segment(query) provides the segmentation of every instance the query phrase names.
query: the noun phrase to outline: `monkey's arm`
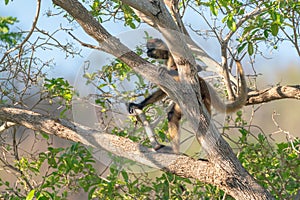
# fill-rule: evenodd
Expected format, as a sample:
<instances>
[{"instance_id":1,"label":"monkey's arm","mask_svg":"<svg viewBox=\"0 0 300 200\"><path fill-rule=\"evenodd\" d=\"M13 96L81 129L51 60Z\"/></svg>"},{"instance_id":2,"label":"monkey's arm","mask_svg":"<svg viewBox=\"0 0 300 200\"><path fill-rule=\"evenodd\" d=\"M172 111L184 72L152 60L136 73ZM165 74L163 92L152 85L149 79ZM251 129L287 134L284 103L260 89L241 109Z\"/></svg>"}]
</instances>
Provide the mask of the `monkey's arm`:
<instances>
[{"instance_id":1,"label":"monkey's arm","mask_svg":"<svg viewBox=\"0 0 300 200\"><path fill-rule=\"evenodd\" d=\"M164 99L162 98L166 97L166 93L164 92L160 89L159 89L153 93L153 94L149 96L141 102L139 103L130 103L128 107L128 109L129 113L133 113L135 108L142 109L146 106L150 104L152 104L158 101Z\"/></svg>"}]
</instances>

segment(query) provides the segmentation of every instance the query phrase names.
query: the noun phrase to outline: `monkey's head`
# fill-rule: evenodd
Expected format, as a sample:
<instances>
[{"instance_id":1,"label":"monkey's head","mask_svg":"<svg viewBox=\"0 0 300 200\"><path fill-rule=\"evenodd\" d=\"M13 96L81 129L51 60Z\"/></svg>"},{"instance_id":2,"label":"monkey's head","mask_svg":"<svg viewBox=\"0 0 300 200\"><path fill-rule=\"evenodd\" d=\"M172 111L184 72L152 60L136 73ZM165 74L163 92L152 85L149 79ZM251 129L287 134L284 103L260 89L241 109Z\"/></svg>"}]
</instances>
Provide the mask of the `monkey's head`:
<instances>
[{"instance_id":1,"label":"monkey's head","mask_svg":"<svg viewBox=\"0 0 300 200\"><path fill-rule=\"evenodd\" d=\"M147 56L152 58L159 59L168 59L169 57L169 51L166 45L161 39L156 38L154 39L149 39L146 44L147 52Z\"/></svg>"}]
</instances>

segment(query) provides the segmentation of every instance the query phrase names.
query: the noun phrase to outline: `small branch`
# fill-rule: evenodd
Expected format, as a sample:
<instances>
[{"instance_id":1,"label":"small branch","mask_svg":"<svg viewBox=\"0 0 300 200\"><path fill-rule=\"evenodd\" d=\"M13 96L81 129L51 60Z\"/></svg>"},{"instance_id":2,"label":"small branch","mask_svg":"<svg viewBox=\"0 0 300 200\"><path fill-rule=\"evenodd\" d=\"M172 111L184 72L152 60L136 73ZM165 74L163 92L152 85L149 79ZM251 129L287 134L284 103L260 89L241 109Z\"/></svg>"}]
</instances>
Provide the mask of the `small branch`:
<instances>
[{"instance_id":1,"label":"small branch","mask_svg":"<svg viewBox=\"0 0 300 200\"><path fill-rule=\"evenodd\" d=\"M4 122L0 127L0 135L2 133L9 128L15 126L16 124L12 122Z\"/></svg>"},{"instance_id":2,"label":"small branch","mask_svg":"<svg viewBox=\"0 0 300 200\"><path fill-rule=\"evenodd\" d=\"M39 17L41 5L41 0L37 0L37 4L36 13L34 20L32 24L32 26L28 34L25 38L20 44L13 48L5 52L5 53L0 61L0 63L2 63L6 57L7 55L16 50L20 48L22 48L22 47L28 40L31 36L35 28Z\"/></svg>"},{"instance_id":3,"label":"small branch","mask_svg":"<svg viewBox=\"0 0 300 200\"><path fill-rule=\"evenodd\" d=\"M101 50L99 51L103 50L98 46L97 46L83 42L76 37L70 32L68 32L69 35L81 45L88 48L92 49Z\"/></svg>"},{"instance_id":4,"label":"small branch","mask_svg":"<svg viewBox=\"0 0 300 200\"><path fill-rule=\"evenodd\" d=\"M168 7L174 20L177 24L179 28L182 33L188 36L189 35L185 27L179 12L179 8L178 7L179 1L177 0L164 0L165 3Z\"/></svg>"},{"instance_id":5,"label":"small branch","mask_svg":"<svg viewBox=\"0 0 300 200\"><path fill-rule=\"evenodd\" d=\"M297 149L296 148L294 145L295 136L294 138L290 133L290 132L283 130L278 123L275 118L275 116L280 115L278 114L274 111L272 115L272 118L273 122L277 128L279 133L283 133L286 134L286 139L287 137L288 142L290 142L292 149L295 151L299 154L300 154L300 151Z\"/></svg>"},{"instance_id":6,"label":"small branch","mask_svg":"<svg viewBox=\"0 0 300 200\"><path fill-rule=\"evenodd\" d=\"M236 27L237 27L235 31L230 31L226 36L224 39L225 42L228 42L233 35L239 27L240 27L247 21L251 18L255 16L260 14L268 9L270 9L265 7L265 8L258 7L251 12L246 14L236 25Z\"/></svg>"},{"instance_id":7,"label":"small branch","mask_svg":"<svg viewBox=\"0 0 300 200\"><path fill-rule=\"evenodd\" d=\"M279 86L258 91L252 91L248 93L248 97L246 105L251 105L264 103L272 101L277 100L288 98L300 100L300 85L296 85L292 86Z\"/></svg>"},{"instance_id":8,"label":"small branch","mask_svg":"<svg viewBox=\"0 0 300 200\"><path fill-rule=\"evenodd\" d=\"M153 148L154 149L156 150L160 148L161 147L162 147L156 139L154 131L150 124L146 118L146 117L142 110L140 109L134 109L135 114L136 113L143 124L144 128L148 138L149 139L151 144Z\"/></svg>"}]
</instances>

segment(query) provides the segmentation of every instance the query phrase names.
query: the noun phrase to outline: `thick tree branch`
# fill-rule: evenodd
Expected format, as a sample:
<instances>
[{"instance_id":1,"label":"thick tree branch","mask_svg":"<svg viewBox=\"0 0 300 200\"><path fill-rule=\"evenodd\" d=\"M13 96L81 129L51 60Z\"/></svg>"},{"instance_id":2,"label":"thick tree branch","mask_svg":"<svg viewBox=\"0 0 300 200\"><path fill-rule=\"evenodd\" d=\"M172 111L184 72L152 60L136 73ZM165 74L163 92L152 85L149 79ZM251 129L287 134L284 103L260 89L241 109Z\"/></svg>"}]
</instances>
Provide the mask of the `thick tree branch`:
<instances>
[{"instance_id":1,"label":"thick tree branch","mask_svg":"<svg viewBox=\"0 0 300 200\"><path fill-rule=\"evenodd\" d=\"M252 91L248 93L247 105L251 105L269 102L274 100L278 100L288 98L300 100L300 85L296 85L292 86L279 86L275 87L257 91Z\"/></svg>"},{"instance_id":2,"label":"thick tree branch","mask_svg":"<svg viewBox=\"0 0 300 200\"><path fill-rule=\"evenodd\" d=\"M60 120L58 119L53 119L35 112L18 108L4 106L0 106L0 120L5 121L3 122L8 122L21 125L26 127L32 130L38 131L42 131L48 134L55 135L61 138L69 140L76 142L82 142L82 138L72 130L68 127L62 125Z\"/></svg>"},{"instance_id":3,"label":"thick tree branch","mask_svg":"<svg viewBox=\"0 0 300 200\"><path fill-rule=\"evenodd\" d=\"M223 166L216 167L215 163L199 160L194 160L188 156L156 152L137 143L133 142L127 138L125 138L105 133L77 124L64 120L51 118L35 112L19 108L3 106L0 106L0 120L5 121L9 121L16 124L21 125L33 130L42 131L48 134L53 135L76 142L79 142L87 146L92 146L95 152L103 150L103 149L114 154L142 164L151 167L156 168L173 173L182 177L196 179L202 182L215 185L232 195L237 194L227 189L229 185L237 189L243 189L239 182L247 181L247 179L243 180L236 180L236 177L228 176L227 170L223 170ZM254 192L261 192L260 188L254 185L252 185ZM245 195L249 195L250 199L254 194L245 192Z\"/></svg>"},{"instance_id":4,"label":"thick tree branch","mask_svg":"<svg viewBox=\"0 0 300 200\"><path fill-rule=\"evenodd\" d=\"M87 34L94 38L100 44L98 50L101 50L110 54L120 59L138 73L147 78L151 82L165 88L175 87L179 88L179 84L169 75L164 67L158 67L152 64L145 60L129 49L124 45L118 39L114 37L109 33L106 30L88 11L88 10L76 0L53 0L53 3L61 7L65 10L77 21ZM169 90L168 94L172 97L173 95ZM139 0L135 2L140 2ZM155 12L155 10L150 10Z\"/></svg>"},{"instance_id":5,"label":"thick tree branch","mask_svg":"<svg viewBox=\"0 0 300 200\"><path fill-rule=\"evenodd\" d=\"M183 49L179 49L179 53L177 55L181 56L185 55L186 49L182 48L187 45L197 59L201 60L207 66L207 70L210 71L216 72L224 77L226 77L225 71L221 65L215 60L210 56L197 44L186 34L182 34L181 36L185 36L183 41L187 44L177 44L179 40L173 40L168 39L176 30L176 34L180 33L180 32L173 20L170 14L167 14L167 10L163 9L165 13L163 16L168 16L169 21L164 18L166 17L161 17L158 15L157 8L152 4L148 1L139 1L137 4L136 0L121 0L126 4L132 7L135 11L138 16L148 24L161 31L168 30L169 34L165 35L168 41L167 43L170 50L180 47ZM237 86L237 81L233 75L229 73L230 80ZM170 30L174 30L171 33ZM173 56L174 52L171 52ZM192 58L188 60L193 60Z\"/></svg>"},{"instance_id":6,"label":"thick tree branch","mask_svg":"<svg viewBox=\"0 0 300 200\"><path fill-rule=\"evenodd\" d=\"M196 160L183 155L179 155L156 152L151 148L147 148L126 138L121 137L114 135L101 132L84 126L60 119L54 119L36 112L20 108L0 106L0 119L3 121L8 121L28 128L29 129L37 131L42 131L50 135L55 135L61 138L81 143L87 146L92 146L95 151L104 149L118 156L124 157L150 167L156 168L174 173L182 177L193 178L206 183L219 183L219 185L225 181L223 176L218 178L213 176L216 172L212 164L206 161Z\"/></svg>"}]
</instances>

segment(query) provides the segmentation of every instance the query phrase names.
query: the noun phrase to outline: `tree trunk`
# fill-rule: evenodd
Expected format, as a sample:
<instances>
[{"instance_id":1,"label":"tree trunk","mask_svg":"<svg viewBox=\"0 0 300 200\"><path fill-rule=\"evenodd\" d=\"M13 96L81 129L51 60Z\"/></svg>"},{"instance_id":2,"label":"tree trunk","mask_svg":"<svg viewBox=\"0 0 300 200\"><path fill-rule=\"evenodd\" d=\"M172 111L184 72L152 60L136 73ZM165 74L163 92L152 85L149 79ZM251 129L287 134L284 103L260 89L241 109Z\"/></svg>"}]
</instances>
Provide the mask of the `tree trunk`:
<instances>
[{"instance_id":1,"label":"tree trunk","mask_svg":"<svg viewBox=\"0 0 300 200\"><path fill-rule=\"evenodd\" d=\"M163 70L159 71L153 70L150 64L142 60L132 52L125 52L126 48L119 41L114 39L89 13L77 0L53 0L54 4L58 5L68 12L82 27L86 32L100 43L103 50L117 57L130 66L132 69L157 83L172 97L177 100L186 117L192 124L193 129L199 142L208 154L209 164L213 166L213 171L207 171L206 177L212 181L214 185L218 186L230 195L237 199L252 199L272 199L272 196L254 180L242 166L226 141L221 136L214 124L210 122L210 118L201 104L198 98L200 89L195 81L193 69L185 58L190 58L192 57L187 48L186 44L181 45L180 36L176 34L172 35L165 30L166 26L161 23L173 18L166 13L168 9L158 6L163 6L163 2L154 0L150 1L125 0L131 6L136 4L134 8L140 10L137 4L142 6L147 3L151 6L154 6L152 19L157 17L159 29L170 43L173 41L180 46L179 52L170 48L172 55L179 55L174 57L176 63L183 66L178 67L181 81L180 83L176 82ZM184 163L179 166L174 163L168 166L167 168L177 174L186 177L192 177L189 172L193 171L193 177L198 176L196 171L201 169L187 170L186 166L190 163ZM185 97L190 97L189 105L187 105ZM144 67L149 64L149 68L141 68L140 66ZM174 23L170 26L174 31ZM147 14L151 15L151 8ZM181 160L176 160L179 164ZM182 59L182 54L185 57ZM117 51L119 49L122 51Z\"/></svg>"}]
</instances>

